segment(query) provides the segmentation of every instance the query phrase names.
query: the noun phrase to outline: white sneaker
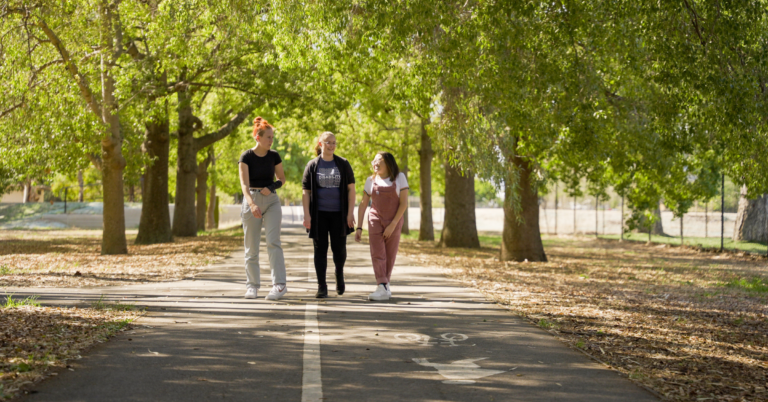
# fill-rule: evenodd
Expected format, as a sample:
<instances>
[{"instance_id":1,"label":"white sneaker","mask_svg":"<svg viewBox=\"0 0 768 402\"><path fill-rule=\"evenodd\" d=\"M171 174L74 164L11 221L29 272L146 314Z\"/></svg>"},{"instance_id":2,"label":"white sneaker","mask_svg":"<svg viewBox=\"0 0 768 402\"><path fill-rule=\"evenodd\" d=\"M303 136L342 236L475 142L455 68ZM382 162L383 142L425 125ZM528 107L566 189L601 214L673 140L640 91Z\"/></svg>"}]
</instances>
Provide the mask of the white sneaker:
<instances>
[{"instance_id":1,"label":"white sneaker","mask_svg":"<svg viewBox=\"0 0 768 402\"><path fill-rule=\"evenodd\" d=\"M383 284L379 284L374 292L369 295L369 300L372 301L384 301L389 300L390 296L387 290Z\"/></svg>"},{"instance_id":2,"label":"white sneaker","mask_svg":"<svg viewBox=\"0 0 768 402\"><path fill-rule=\"evenodd\" d=\"M279 285L273 285L273 287L265 298L265 300L277 300L287 293L287 285L283 285L281 288Z\"/></svg>"},{"instance_id":3,"label":"white sneaker","mask_svg":"<svg viewBox=\"0 0 768 402\"><path fill-rule=\"evenodd\" d=\"M391 288L391 283L387 283L389 284L386 284L387 295L391 298L392 297Z\"/></svg>"},{"instance_id":4,"label":"white sneaker","mask_svg":"<svg viewBox=\"0 0 768 402\"><path fill-rule=\"evenodd\" d=\"M257 298L257 289L254 287L248 287L246 292L244 298L249 299L253 299Z\"/></svg>"}]
</instances>

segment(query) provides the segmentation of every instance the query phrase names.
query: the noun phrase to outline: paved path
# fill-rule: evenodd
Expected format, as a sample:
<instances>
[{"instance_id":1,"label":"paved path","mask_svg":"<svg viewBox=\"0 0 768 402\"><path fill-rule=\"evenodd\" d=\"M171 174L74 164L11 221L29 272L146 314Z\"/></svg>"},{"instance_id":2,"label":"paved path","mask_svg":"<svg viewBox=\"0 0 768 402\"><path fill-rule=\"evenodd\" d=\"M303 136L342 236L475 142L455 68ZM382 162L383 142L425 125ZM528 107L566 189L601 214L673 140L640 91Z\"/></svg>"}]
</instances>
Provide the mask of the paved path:
<instances>
[{"instance_id":1,"label":"paved path","mask_svg":"<svg viewBox=\"0 0 768 402\"><path fill-rule=\"evenodd\" d=\"M319 302L313 298L315 285L310 242L300 228L284 228L283 240L288 268L289 294L278 302L243 299L245 277L241 250L191 280L120 287L77 289L38 289L42 303L56 304L89 303L104 294L106 299L149 306L149 313L132 329L91 350L83 359L72 362L74 371L67 371L38 385L23 401L206 401L210 400L267 401L657 401L651 394L557 341L548 334L485 300L480 294L400 256L392 282L393 301L368 303L365 298L374 287L367 246L350 243L346 272L348 293ZM8 289L21 296L30 289ZM263 285L260 294L266 295L269 286ZM262 270L262 278L269 278L268 270Z\"/></svg>"}]
</instances>

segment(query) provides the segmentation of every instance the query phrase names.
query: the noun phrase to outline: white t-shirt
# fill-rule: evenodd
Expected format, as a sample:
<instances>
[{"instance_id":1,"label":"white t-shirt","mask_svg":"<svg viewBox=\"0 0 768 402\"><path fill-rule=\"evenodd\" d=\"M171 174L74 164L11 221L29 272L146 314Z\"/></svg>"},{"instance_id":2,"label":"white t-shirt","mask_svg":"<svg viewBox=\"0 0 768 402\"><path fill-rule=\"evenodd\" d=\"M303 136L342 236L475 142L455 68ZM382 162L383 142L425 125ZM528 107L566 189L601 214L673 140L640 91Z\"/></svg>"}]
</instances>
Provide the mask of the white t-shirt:
<instances>
[{"instance_id":1,"label":"white t-shirt","mask_svg":"<svg viewBox=\"0 0 768 402\"><path fill-rule=\"evenodd\" d=\"M395 181L396 192L399 197L401 190L409 188L406 177L403 173L399 173ZM376 175L375 183L379 186L389 187L393 185L392 181L389 178L383 179L377 176ZM369 195L372 193L373 189L374 180L369 176L366 180L364 187L364 191Z\"/></svg>"}]
</instances>

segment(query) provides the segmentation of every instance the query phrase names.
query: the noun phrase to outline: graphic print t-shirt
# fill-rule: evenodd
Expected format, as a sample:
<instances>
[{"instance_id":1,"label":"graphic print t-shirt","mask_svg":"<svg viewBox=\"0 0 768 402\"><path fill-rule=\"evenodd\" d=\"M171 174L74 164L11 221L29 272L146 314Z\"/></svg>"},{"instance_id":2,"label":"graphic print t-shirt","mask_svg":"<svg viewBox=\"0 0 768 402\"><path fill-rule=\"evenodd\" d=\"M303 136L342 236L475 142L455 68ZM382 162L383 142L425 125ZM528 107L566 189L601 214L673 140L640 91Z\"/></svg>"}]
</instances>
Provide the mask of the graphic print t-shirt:
<instances>
[{"instance_id":1,"label":"graphic print t-shirt","mask_svg":"<svg viewBox=\"0 0 768 402\"><path fill-rule=\"evenodd\" d=\"M341 175L338 167L334 161L326 161L320 158L317 169L318 193L318 207L320 211L337 212L341 210L341 193L340 189Z\"/></svg>"}]
</instances>

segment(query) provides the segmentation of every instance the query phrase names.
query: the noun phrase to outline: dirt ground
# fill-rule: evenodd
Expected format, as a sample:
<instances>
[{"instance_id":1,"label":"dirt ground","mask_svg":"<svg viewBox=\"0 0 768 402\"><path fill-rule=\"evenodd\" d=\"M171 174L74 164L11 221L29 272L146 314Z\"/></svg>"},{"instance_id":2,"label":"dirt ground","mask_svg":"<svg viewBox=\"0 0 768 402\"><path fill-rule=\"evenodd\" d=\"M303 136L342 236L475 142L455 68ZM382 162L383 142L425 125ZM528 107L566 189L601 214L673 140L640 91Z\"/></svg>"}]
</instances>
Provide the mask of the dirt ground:
<instances>
[{"instance_id":1,"label":"dirt ground","mask_svg":"<svg viewBox=\"0 0 768 402\"><path fill-rule=\"evenodd\" d=\"M672 401L766 401L768 397L768 282L767 260L762 257L701 253L694 249L572 237L545 237L545 248L549 261L544 263L519 263L498 261L499 247L488 246L478 250L437 248L434 244L407 240L401 244L401 251L428 265L436 267L478 289L495 301L551 333L567 344L584 352Z\"/></svg>"}]
</instances>

